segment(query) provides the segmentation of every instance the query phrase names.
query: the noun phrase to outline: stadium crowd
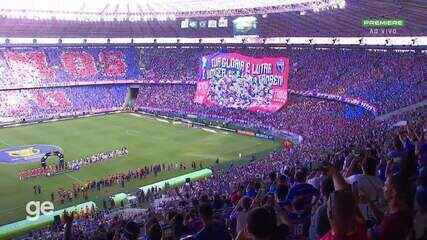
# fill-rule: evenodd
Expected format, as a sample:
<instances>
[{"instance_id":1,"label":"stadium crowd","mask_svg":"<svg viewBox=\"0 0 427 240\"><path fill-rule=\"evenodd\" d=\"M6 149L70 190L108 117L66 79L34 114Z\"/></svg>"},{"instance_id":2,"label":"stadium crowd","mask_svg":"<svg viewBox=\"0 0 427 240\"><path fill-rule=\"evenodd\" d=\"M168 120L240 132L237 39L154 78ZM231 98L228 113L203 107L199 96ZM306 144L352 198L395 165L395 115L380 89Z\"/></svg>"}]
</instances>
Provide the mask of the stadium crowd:
<instances>
[{"instance_id":1,"label":"stadium crowd","mask_svg":"<svg viewBox=\"0 0 427 240\"><path fill-rule=\"evenodd\" d=\"M197 80L197 75L202 56L220 51L230 51L237 52L251 56L284 56L289 58L291 63L291 72L289 82L289 88L297 92L308 91L347 97L367 102L378 108L379 113L386 113L418 102L425 99L425 75L424 66L427 61L426 54L413 50L402 52L380 49L373 50L351 49L282 48L249 47L225 48L212 47L198 48L178 48L146 47L127 49L125 56L139 53L139 62L126 62L126 71L108 79L109 63L105 65L92 63L82 70L77 71L53 70L58 68L54 62L63 60L47 60L41 55L30 51L12 52L4 53L4 59L0 61L0 87L6 90L0 91L0 117L2 121L26 118L35 120L54 117L60 114L66 114L70 115L78 111L88 112L101 109L105 110L123 106L126 86L98 86L45 88L22 90L13 90L23 86L8 86L12 83L21 83L28 80L32 85L36 81L36 87L48 87L52 80L33 80L32 75L53 75L48 79L73 79L90 84L99 84L98 79L109 80L111 84L122 79L135 79L139 77L139 82L152 83L177 83L194 85ZM26 74L12 75L14 68L27 68ZM44 64L40 66L30 61L31 57L35 57ZM90 49L91 54L101 54L101 49ZM117 62L118 55L112 51L111 58ZM86 76L92 67L95 74Z\"/></svg>"},{"instance_id":2,"label":"stadium crowd","mask_svg":"<svg viewBox=\"0 0 427 240\"><path fill-rule=\"evenodd\" d=\"M188 118L189 116L241 126L255 130L288 131L301 135L304 143L289 150L278 150L261 159L241 165L215 169L212 177L161 191L157 189L137 193L140 203L150 207L147 211L126 215L108 208L99 211L89 210L82 214L64 216L60 224L30 233L25 239L148 239L152 240L183 239L209 240L225 239L285 240L292 239L351 240L377 239L381 240L426 239L427 200L427 158L425 108L421 108L421 114L408 116L403 127L392 127L397 118L382 123L373 121L374 115L362 108L334 101L291 94L284 108L274 113L262 113L216 106L204 106L193 102L197 70L201 56L221 50L214 48L157 48L141 48L139 64L142 70L141 81L148 83L139 85L139 91L134 107L138 110ZM398 52L339 49L280 49L247 47L232 50L255 56L288 56L292 64L289 88L301 91L309 90L361 99L377 105L380 113L387 113L424 100L426 55L418 52ZM127 87L118 85L0 91L0 118L28 118L38 119L55 116L59 113L72 113L119 108L123 105ZM113 184L125 184L127 180L143 177L147 169L141 168L113 175L82 185L77 183L72 190L60 189L51 199L60 202L80 196L88 199L88 193ZM168 81L180 84L155 84ZM157 170L165 167L156 165Z\"/></svg>"},{"instance_id":3,"label":"stadium crowd","mask_svg":"<svg viewBox=\"0 0 427 240\"><path fill-rule=\"evenodd\" d=\"M78 87L28 89L16 90L0 91L0 121L23 121L21 120L31 121L43 119L47 119L87 114L103 111L110 111L120 109L124 103L127 90L127 86L123 85L116 85L112 86L92 86Z\"/></svg>"},{"instance_id":4,"label":"stadium crowd","mask_svg":"<svg viewBox=\"0 0 427 240\"><path fill-rule=\"evenodd\" d=\"M67 223L32 233L27 239L42 239L37 236L49 239L231 239L372 239L426 239L426 223L427 192L426 187L427 173L425 165L427 158L425 115L421 115L416 121L394 129L378 128L373 136L353 135L354 140L351 144L331 149L326 153L319 152L316 161L305 158L298 147L291 150L278 150L261 159L225 169L221 168L214 171L213 177L186 184L180 187L150 193L151 197L144 197L144 201L152 202L158 198L163 200L162 206L128 216L117 214L104 210L94 213L89 218L86 213L74 218L67 216L62 220Z\"/></svg>"},{"instance_id":5,"label":"stadium crowd","mask_svg":"<svg viewBox=\"0 0 427 240\"><path fill-rule=\"evenodd\" d=\"M424 66L427 61L427 54L413 51L399 52L389 50L335 49L297 48L277 48L249 47L225 49L216 47L194 48L160 48L142 48L140 63L147 73L141 75L141 79L146 82L178 82L190 84L194 84L197 79L198 68L201 63L201 56L221 51L238 52L250 56L284 56L289 58L291 62L291 73L289 81L289 88L293 90L305 91L307 90L344 96L364 100L378 106L382 113L389 112L420 101L424 99L423 88L425 89L426 79Z\"/></svg>"},{"instance_id":6,"label":"stadium crowd","mask_svg":"<svg viewBox=\"0 0 427 240\"><path fill-rule=\"evenodd\" d=\"M163 84L159 85L152 84L141 87L135 104L141 111L178 116L186 118L190 115L194 115L208 119L240 125L253 129L266 129L271 131L278 130L285 130L301 135L305 142L311 144L317 144L316 149L321 148L330 148L336 146L347 140L341 136L345 136L347 131L352 131L352 135L358 134L366 130L365 127L371 124L372 114L360 108L333 101L291 95L287 103L280 111L273 113L268 113L252 112L245 110L233 109L217 106L211 106L207 107L193 102L194 93L196 89L194 85L177 85L171 86ZM321 142L317 141L318 138L324 139Z\"/></svg>"},{"instance_id":7,"label":"stadium crowd","mask_svg":"<svg viewBox=\"0 0 427 240\"><path fill-rule=\"evenodd\" d=\"M28 48L22 47L16 48L10 47L6 49L0 49L0 89L11 89L28 88L85 85L90 84L104 84L113 83L118 80L136 79L139 74L137 49L133 47L122 48L108 47L96 47L84 48L78 47L72 48L52 47Z\"/></svg>"}]
</instances>

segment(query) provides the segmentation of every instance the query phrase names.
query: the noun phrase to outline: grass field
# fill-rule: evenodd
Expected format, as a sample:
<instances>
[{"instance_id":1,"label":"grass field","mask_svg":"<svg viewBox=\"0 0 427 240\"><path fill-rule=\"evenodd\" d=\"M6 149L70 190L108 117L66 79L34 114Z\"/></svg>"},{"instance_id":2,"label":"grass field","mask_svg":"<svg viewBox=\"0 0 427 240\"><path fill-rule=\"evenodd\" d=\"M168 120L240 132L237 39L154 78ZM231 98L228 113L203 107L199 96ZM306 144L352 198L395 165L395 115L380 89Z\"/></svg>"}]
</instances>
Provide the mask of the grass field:
<instances>
[{"instance_id":1,"label":"grass field","mask_svg":"<svg viewBox=\"0 0 427 240\"><path fill-rule=\"evenodd\" d=\"M278 142L262 140L257 138L238 135L226 132L217 131L217 133L210 132L200 129L188 128L182 125L159 121L155 119L122 113L109 115L54 122L11 128L0 129L0 149L12 146L35 144L51 144L58 145L64 150L65 160L71 160L95 153L125 146L129 148L129 155L124 157L82 169L77 172L50 177L40 177L20 182L16 173L21 169L25 169L39 166L40 162L13 165L9 164L0 164L0 225L23 219L25 215L25 205L30 200L40 201L50 200L50 194L60 187L70 188L73 183L86 181L119 172L156 163L186 162L188 167L192 161L202 162L204 166L211 164L219 157L222 162L236 160L239 152L247 156L257 153L266 152L276 148L280 145ZM90 193L89 199L99 203L102 198L118 192L130 192L141 186L160 180L190 172L189 168L187 171L163 172L156 177L152 176L141 181L133 180L124 189L117 186L103 189L100 193ZM62 205L55 203L55 209L60 209L84 201L82 198ZM43 188L42 195L34 195L31 187L35 184L40 184ZM52 158L48 162L57 161L56 157Z\"/></svg>"}]
</instances>

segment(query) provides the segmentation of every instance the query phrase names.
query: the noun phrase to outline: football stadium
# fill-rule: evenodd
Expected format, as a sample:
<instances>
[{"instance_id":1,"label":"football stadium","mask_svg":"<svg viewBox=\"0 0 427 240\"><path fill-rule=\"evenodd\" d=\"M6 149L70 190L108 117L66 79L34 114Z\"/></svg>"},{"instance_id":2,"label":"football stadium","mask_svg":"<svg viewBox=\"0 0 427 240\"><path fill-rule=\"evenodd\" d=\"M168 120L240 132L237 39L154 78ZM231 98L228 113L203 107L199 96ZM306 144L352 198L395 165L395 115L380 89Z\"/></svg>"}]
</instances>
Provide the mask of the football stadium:
<instances>
[{"instance_id":1,"label":"football stadium","mask_svg":"<svg viewBox=\"0 0 427 240\"><path fill-rule=\"evenodd\" d=\"M427 113L427 2L423 0L269 0L245 1L205 0L16 0L0 2L0 239L39 240L193 240L420 240L427 239Z\"/></svg>"}]
</instances>

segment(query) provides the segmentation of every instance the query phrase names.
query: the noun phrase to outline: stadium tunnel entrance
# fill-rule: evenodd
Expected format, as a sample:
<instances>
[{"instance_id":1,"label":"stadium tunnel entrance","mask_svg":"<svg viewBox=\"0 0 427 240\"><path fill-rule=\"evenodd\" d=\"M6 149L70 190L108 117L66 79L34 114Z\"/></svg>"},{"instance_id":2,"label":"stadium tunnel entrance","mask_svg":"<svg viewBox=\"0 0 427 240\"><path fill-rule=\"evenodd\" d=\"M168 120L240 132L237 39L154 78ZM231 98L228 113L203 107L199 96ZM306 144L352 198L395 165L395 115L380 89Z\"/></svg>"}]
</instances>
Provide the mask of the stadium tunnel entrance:
<instances>
[{"instance_id":1,"label":"stadium tunnel entrance","mask_svg":"<svg viewBox=\"0 0 427 240\"><path fill-rule=\"evenodd\" d=\"M123 107L125 109L134 109L135 103L136 100L139 92L139 86L137 85L133 85L128 88L128 92L127 95L126 100Z\"/></svg>"}]
</instances>

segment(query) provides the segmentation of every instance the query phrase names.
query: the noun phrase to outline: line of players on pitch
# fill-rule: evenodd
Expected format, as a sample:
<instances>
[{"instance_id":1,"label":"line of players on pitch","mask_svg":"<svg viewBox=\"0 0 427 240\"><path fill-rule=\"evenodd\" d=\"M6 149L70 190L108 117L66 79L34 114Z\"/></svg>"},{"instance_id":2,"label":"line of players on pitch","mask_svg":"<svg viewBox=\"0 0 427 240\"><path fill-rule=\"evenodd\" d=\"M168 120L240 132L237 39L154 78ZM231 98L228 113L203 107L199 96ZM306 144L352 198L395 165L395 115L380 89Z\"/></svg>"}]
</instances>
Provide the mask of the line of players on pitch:
<instances>
[{"instance_id":1,"label":"line of players on pitch","mask_svg":"<svg viewBox=\"0 0 427 240\"><path fill-rule=\"evenodd\" d=\"M63 168L58 164L47 165L45 168L41 167L31 169L27 169L19 172L18 176L20 180L24 180L35 177L44 176L51 176L65 172L74 171L78 171L83 167L95 164L114 159L124 156L128 156L128 150L125 146L120 148L109 151L94 154L82 158L77 160L66 161Z\"/></svg>"}]
</instances>

